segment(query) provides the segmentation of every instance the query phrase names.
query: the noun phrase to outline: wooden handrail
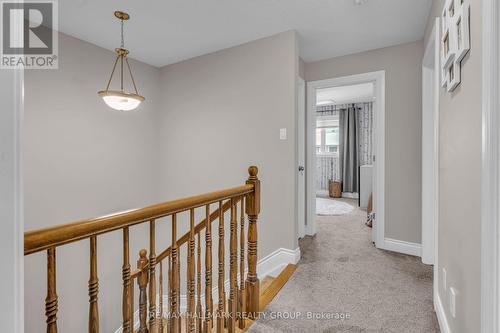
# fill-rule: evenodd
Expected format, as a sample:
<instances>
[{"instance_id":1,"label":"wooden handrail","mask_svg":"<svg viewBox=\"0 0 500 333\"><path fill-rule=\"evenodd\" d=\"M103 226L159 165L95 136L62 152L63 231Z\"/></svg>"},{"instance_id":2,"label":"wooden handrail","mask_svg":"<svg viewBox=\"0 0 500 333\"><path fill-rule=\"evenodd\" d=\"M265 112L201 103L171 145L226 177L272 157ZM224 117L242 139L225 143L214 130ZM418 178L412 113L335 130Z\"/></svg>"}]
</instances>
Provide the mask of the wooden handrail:
<instances>
[{"instance_id":1,"label":"wooden handrail","mask_svg":"<svg viewBox=\"0 0 500 333\"><path fill-rule=\"evenodd\" d=\"M27 255L94 236L106 233L130 226L142 223L205 205L243 195L250 193L254 190L254 184L247 184L242 186L222 190L157 204L138 209L121 212L96 218L69 223L43 229L25 232L24 239L24 254Z\"/></svg>"},{"instance_id":2,"label":"wooden handrail","mask_svg":"<svg viewBox=\"0 0 500 333\"><path fill-rule=\"evenodd\" d=\"M254 318L258 310L259 290L260 283L257 273L257 221L260 210L260 184L257 167L251 166L248 170L249 176L245 185L177 200L165 202L141 208L25 233L25 255L47 250L47 294L45 305L47 332L57 333L58 295L56 289L56 250L58 246L82 240L90 241L90 265L88 286L89 304L88 332L99 333L99 316L98 297L99 289L97 244L99 235L119 230L123 232L122 291L122 332L133 333L135 324L134 308L135 283L139 290L139 333L180 332L185 318L185 333L192 333L204 331L236 332L236 318L240 319L238 326L244 330L246 317ZM130 227L142 223L149 223L149 252L144 248L139 251L139 259L135 270L131 272L130 257ZM157 220L169 216L171 229L171 245L156 255ZM228 295L224 290L225 258L224 214L231 210L229 242L229 270L230 286ZM189 212L189 232L177 238L178 213ZM168 309L164 317L163 259L167 259ZM187 310L181 313L181 276L186 273ZM219 280L213 281L214 275L212 261L213 242L218 240L218 269L215 275ZM218 307L214 313L213 285L219 286ZM195 225L195 209L205 207L203 219ZM201 247L203 230L205 251L205 268L201 266ZM181 247L187 243L187 266L184 266ZM202 276L204 277L205 309L202 309L201 297L202 289ZM212 235L212 223L219 220L218 234ZM239 228L240 238L238 259L238 210L240 219ZM248 219L248 232L245 232L245 215ZM218 207L213 212L210 205L216 203ZM246 250L245 257L245 235L248 235ZM158 264L160 269L158 282L157 276ZM157 289L159 293L159 301L157 305ZM248 272L245 281L244 272ZM237 274L241 275L238 283Z\"/></svg>"}]
</instances>

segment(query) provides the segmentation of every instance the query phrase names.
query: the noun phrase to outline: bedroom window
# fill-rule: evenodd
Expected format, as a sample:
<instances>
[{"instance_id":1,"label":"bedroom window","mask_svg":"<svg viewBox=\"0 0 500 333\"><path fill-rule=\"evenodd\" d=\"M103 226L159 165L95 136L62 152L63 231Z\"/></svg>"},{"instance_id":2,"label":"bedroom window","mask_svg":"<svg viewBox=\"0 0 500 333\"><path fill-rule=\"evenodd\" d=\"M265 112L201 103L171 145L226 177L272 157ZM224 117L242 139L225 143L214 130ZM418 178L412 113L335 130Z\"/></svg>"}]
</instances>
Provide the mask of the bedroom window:
<instances>
[{"instance_id":1,"label":"bedroom window","mask_svg":"<svg viewBox=\"0 0 500 333\"><path fill-rule=\"evenodd\" d=\"M323 154L327 155L338 154L339 144L339 126L335 127L330 127L316 128L316 152L319 154Z\"/></svg>"}]
</instances>

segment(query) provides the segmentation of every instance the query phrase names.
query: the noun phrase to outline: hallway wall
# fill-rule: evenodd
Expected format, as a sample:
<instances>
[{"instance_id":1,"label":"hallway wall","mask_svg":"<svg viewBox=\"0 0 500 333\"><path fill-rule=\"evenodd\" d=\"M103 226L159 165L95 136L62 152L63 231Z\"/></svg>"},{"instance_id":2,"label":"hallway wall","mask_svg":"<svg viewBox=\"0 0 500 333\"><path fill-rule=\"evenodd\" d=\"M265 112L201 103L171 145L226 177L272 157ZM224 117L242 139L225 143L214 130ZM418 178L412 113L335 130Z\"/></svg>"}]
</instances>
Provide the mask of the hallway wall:
<instances>
[{"instance_id":1,"label":"hallway wall","mask_svg":"<svg viewBox=\"0 0 500 333\"><path fill-rule=\"evenodd\" d=\"M159 107L157 84L160 72L154 67L132 60L131 64L140 91L146 98L139 112L121 112L110 109L97 94L98 90L105 88L115 56L112 52L63 34L59 34L59 70L25 70L25 106L23 148L25 191L25 230L32 230L143 206L158 201L157 190L157 134L155 115ZM57 285L59 297L58 327L61 332L86 333L88 301L87 283L89 274L89 244L85 240L59 248L57 252ZM101 315L101 332L114 332L121 324L121 279L122 237L120 231L98 237L99 306ZM44 301L46 294L46 252L25 256L25 330L30 333L45 332ZM134 263L139 250L147 243L147 230L145 225L131 229L131 262Z\"/></svg>"},{"instance_id":2,"label":"hallway wall","mask_svg":"<svg viewBox=\"0 0 500 333\"><path fill-rule=\"evenodd\" d=\"M313 81L382 70L386 70L386 122L385 165L386 169L385 178L386 182L385 193L385 237L415 243L421 243L421 68L422 58L424 49L422 41L411 43L345 56L323 60L305 64L304 72L306 81Z\"/></svg>"},{"instance_id":3,"label":"hallway wall","mask_svg":"<svg viewBox=\"0 0 500 333\"><path fill-rule=\"evenodd\" d=\"M481 251L481 141L482 59L482 1L470 1L470 16L471 50L462 62L461 83L453 93L448 93L443 87L440 92L439 141L439 228L438 232L439 244L438 254L439 294L452 333L480 332L480 296L481 278L480 273ZM441 275L444 267L447 271L447 284L458 291L456 302L456 318L451 317L449 310L449 294L443 287ZM435 18L440 16L445 0L435 0L426 30L426 41L428 40Z\"/></svg>"},{"instance_id":4,"label":"hallway wall","mask_svg":"<svg viewBox=\"0 0 500 333\"><path fill-rule=\"evenodd\" d=\"M297 249L296 210L295 200L296 190L296 129L296 84L298 69L297 37L293 30L283 33L164 67L161 71L161 84L162 106L159 121L160 130L161 182L162 197L173 198L240 184L248 177L247 169L250 163L260 167L259 176L262 182L262 210L259 219L259 260L280 247L291 249ZM287 140L279 140L280 128L287 128Z\"/></svg>"},{"instance_id":5,"label":"hallway wall","mask_svg":"<svg viewBox=\"0 0 500 333\"><path fill-rule=\"evenodd\" d=\"M96 92L105 87L115 56L113 52L63 34L59 34L60 61L58 70L26 70L25 94L24 145L23 149L26 205L26 231L144 206L152 203L244 184L248 177L247 166L254 164L260 167L259 177L262 181L262 211L259 217L259 260L281 247L294 250L298 246L296 237L295 176L296 154L295 146L296 82L299 64L295 32L290 31L162 68L157 68L131 59L131 65L140 93L147 97L138 112L118 112L107 107ZM89 257L88 241L62 246L57 252L57 286L59 297L58 327L61 332L83 333L87 329ZM98 237L98 258L100 327L103 332L114 332L121 324L121 277L122 237L120 231ZM45 332L44 301L46 294L46 253L39 253L25 257L25 319L26 331L32 333ZM139 250L148 244L148 225L131 228L131 262L133 266ZM165 249L170 243L170 223L157 223L157 249ZM180 214L178 234L182 234L187 225L182 223L187 214ZM287 128L287 141L279 140L279 128ZM215 263L218 251L213 251Z\"/></svg>"}]
</instances>

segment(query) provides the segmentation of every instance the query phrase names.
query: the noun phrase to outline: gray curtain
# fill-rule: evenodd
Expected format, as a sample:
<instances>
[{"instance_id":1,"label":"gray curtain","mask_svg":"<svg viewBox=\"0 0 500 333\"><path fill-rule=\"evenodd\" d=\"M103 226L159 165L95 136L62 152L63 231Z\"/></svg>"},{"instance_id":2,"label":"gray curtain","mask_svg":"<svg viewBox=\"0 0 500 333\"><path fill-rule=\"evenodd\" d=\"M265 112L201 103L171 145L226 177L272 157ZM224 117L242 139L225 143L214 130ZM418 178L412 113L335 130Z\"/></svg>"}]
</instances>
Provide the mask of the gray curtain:
<instances>
[{"instance_id":1,"label":"gray curtain","mask_svg":"<svg viewBox=\"0 0 500 333\"><path fill-rule=\"evenodd\" d=\"M348 106L340 111L339 116L339 128L340 140L339 159L340 173L342 177L343 187L343 192L358 192L359 182L359 175L358 170L359 166L358 143L358 139L359 125L357 108L354 104Z\"/></svg>"}]
</instances>

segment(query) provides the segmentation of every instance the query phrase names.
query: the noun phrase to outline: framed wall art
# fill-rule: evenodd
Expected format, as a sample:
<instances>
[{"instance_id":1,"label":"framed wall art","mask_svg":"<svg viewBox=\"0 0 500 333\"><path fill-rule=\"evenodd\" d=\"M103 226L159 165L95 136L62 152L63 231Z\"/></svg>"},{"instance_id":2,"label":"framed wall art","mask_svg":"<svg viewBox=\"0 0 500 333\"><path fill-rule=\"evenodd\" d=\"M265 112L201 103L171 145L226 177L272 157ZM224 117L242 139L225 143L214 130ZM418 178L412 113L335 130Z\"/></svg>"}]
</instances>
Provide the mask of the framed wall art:
<instances>
[{"instance_id":1,"label":"framed wall art","mask_svg":"<svg viewBox=\"0 0 500 333\"><path fill-rule=\"evenodd\" d=\"M461 62L470 49L470 5L468 0L446 0L441 17L441 83L443 87L446 87L448 92L452 92L461 82Z\"/></svg>"}]
</instances>

